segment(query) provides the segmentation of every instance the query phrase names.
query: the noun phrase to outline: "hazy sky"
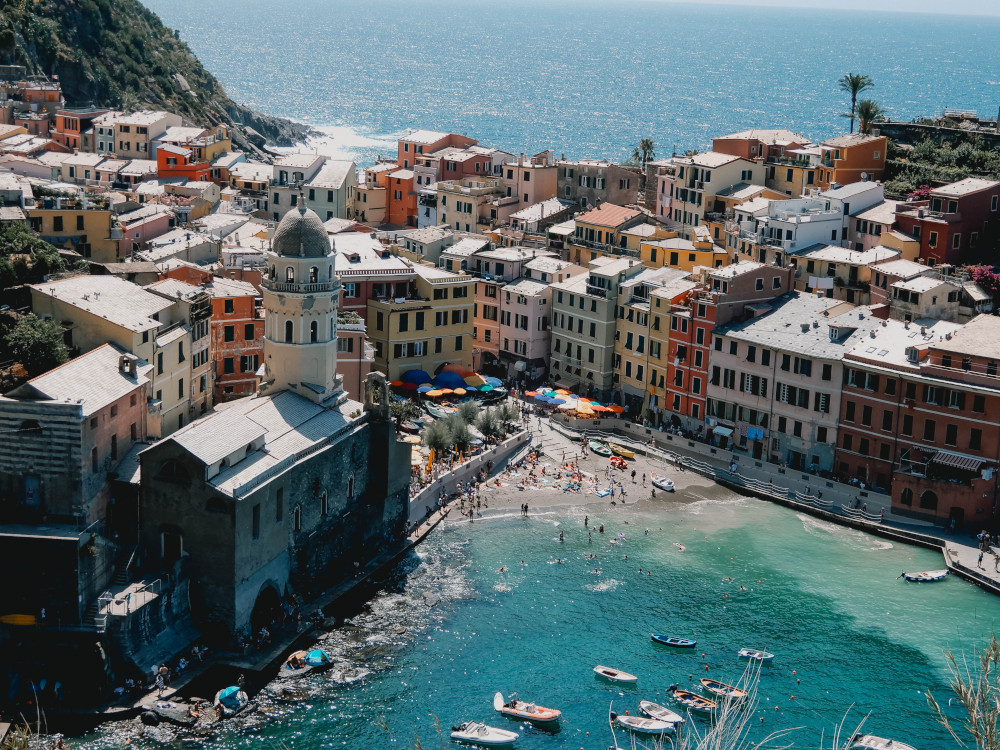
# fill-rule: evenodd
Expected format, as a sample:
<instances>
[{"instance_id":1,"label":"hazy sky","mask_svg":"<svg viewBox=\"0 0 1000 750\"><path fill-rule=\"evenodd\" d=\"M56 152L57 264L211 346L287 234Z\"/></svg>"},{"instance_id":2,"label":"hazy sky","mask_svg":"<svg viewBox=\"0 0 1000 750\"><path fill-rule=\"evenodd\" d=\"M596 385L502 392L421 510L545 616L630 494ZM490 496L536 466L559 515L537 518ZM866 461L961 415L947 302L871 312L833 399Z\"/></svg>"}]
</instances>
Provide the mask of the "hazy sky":
<instances>
[{"instance_id":1,"label":"hazy sky","mask_svg":"<svg viewBox=\"0 0 1000 750\"><path fill-rule=\"evenodd\" d=\"M898 11L955 15L979 15L1000 16L1000 3L996 0L961 0L961 2L943 3L939 0L810 0L806 3L802 0L697 0L698 3L723 4L754 6L771 6L813 8L855 9L859 10L892 12ZM653 2L671 2L688 0L649 0Z\"/></svg>"}]
</instances>

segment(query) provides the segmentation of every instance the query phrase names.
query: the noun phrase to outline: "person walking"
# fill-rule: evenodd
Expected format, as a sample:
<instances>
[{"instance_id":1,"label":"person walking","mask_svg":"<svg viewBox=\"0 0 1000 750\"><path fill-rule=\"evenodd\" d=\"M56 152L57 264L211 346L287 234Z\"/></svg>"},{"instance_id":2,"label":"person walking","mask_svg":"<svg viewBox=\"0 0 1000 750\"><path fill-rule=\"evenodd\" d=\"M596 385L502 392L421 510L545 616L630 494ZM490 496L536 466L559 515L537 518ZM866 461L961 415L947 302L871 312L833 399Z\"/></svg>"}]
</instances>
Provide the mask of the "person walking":
<instances>
[{"instance_id":1,"label":"person walking","mask_svg":"<svg viewBox=\"0 0 1000 750\"><path fill-rule=\"evenodd\" d=\"M636 473L637 473L635 469L634 468L631 472L631 478L633 483L637 482L635 481Z\"/></svg>"}]
</instances>

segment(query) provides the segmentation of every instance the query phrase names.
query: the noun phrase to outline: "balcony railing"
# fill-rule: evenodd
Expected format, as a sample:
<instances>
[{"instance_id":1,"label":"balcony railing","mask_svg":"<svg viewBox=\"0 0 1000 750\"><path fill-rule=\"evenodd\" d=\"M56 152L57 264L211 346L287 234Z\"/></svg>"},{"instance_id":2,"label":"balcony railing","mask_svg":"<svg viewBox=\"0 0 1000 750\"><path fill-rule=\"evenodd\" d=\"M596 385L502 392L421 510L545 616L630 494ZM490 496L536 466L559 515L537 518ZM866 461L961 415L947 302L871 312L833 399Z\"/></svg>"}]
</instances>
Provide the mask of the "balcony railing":
<instances>
[{"instance_id":1,"label":"balcony railing","mask_svg":"<svg viewBox=\"0 0 1000 750\"><path fill-rule=\"evenodd\" d=\"M586 287L586 293L589 295L598 297L603 298L607 298L608 290L604 288L587 284Z\"/></svg>"},{"instance_id":2,"label":"balcony railing","mask_svg":"<svg viewBox=\"0 0 1000 750\"><path fill-rule=\"evenodd\" d=\"M276 282L264 279L261 285L272 291L279 292L300 293L305 294L305 293L328 292L339 291L340 287L339 282L332 281L328 282L312 283Z\"/></svg>"}]
</instances>

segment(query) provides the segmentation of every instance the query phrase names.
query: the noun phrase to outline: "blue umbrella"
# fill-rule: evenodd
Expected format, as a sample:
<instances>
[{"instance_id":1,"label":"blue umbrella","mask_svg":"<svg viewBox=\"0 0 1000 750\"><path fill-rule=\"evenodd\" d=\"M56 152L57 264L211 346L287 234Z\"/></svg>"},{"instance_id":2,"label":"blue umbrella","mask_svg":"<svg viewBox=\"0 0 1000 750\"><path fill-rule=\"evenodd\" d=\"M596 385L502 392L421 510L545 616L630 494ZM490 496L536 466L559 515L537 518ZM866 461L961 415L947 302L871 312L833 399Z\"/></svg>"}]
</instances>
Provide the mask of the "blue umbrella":
<instances>
[{"instance_id":1,"label":"blue umbrella","mask_svg":"<svg viewBox=\"0 0 1000 750\"><path fill-rule=\"evenodd\" d=\"M537 401L542 402L547 402L549 399L549 397L543 394L538 394L533 398Z\"/></svg>"},{"instance_id":2,"label":"blue umbrella","mask_svg":"<svg viewBox=\"0 0 1000 750\"><path fill-rule=\"evenodd\" d=\"M550 400L549 398L549 403L553 405L559 405L564 404L567 402L563 399L559 398L551 398Z\"/></svg>"},{"instance_id":3,"label":"blue umbrella","mask_svg":"<svg viewBox=\"0 0 1000 750\"><path fill-rule=\"evenodd\" d=\"M433 385L437 388L448 388L452 389L461 388L467 388L465 381L459 374L449 371L443 371L433 379Z\"/></svg>"},{"instance_id":4,"label":"blue umbrella","mask_svg":"<svg viewBox=\"0 0 1000 750\"><path fill-rule=\"evenodd\" d=\"M485 383L494 387L501 387L503 384L501 380L497 378L493 377L484 377Z\"/></svg>"},{"instance_id":5,"label":"blue umbrella","mask_svg":"<svg viewBox=\"0 0 1000 750\"><path fill-rule=\"evenodd\" d=\"M432 390L433 390L433 386L423 385L417 388L417 393L426 393Z\"/></svg>"},{"instance_id":6,"label":"blue umbrella","mask_svg":"<svg viewBox=\"0 0 1000 750\"><path fill-rule=\"evenodd\" d=\"M433 378L426 372L419 369L412 369L407 371L402 375L401 380L405 382L420 384L431 382Z\"/></svg>"}]
</instances>

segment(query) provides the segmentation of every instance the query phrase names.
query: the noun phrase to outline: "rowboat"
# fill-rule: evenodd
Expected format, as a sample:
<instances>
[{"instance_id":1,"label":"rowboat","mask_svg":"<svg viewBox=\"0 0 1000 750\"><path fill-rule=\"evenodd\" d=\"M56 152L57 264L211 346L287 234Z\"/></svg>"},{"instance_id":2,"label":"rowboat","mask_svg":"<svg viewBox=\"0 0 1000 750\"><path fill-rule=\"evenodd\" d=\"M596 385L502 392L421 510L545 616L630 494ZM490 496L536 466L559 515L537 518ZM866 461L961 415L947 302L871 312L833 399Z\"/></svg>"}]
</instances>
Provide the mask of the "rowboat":
<instances>
[{"instance_id":1,"label":"rowboat","mask_svg":"<svg viewBox=\"0 0 1000 750\"><path fill-rule=\"evenodd\" d=\"M509 700L505 702L501 693L497 692L494 697L493 704L495 710L508 717L519 720L526 720L535 724L550 724L559 721L561 714L560 710L539 706L534 703L519 700L516 693L510 696Z\"/></svg>"},{"instance_id":2,"label":"rowboat","mask_svg":"<svg viewBox=\"0 0 1000 750\"><path fill-rule=\"evenodd\" d=\"M213 704L221 713L223 716L227 717L235 715L248 705L249 699L246 693L238 686L229 686L218 691L215 696Z\"/></svg>"},{"instance_id":3,"label":"rowboat","mask_svg":"<svg viewBox=\"0 0 1000 750\"><path fill-rule=\"evenodd\" d=\"M670 690L676 702L691 711L706 714L711 713L717 709L718 703L705 697L689 691L681 689L674 684Z\"/></svg>"},{"instance_id":4,"label":"rowboat","mask_svg":"<svg viewBox=\"0 0 1000 750\"><path fill-rule=\"evenodd\" d=\"M850 745L851 750L915 750L913 746L900 742L871 735L856 735L853 739L853 744Z\"/></svg>"},{"instance_id":5,"label":"rowboat","mask_svg":"<svg viewBox=\"0 0 1000 750\"><path fill-rule=\"evenodd\" d=\"M949 569L928 571L909 573L903 572L900 577L907 581L916 582L930 582L943 580L949 573Z\"/></svg>"},{"instance_id":6,"label":"rowboat","mask_svg":"<svg viewBox=\"0 0 1000 750\"><path fill-rule=\"evenodd\" d=\"M709 678L701 678L700 681L705 690L721 698L729 698L733 700L741 700L748 696L748 692L734 686Z\"/></svg>"},{"instance_id":7,"label":"rowboat","mask_svg":"<svg viewBox=\"0 0 1000 750\"><path fill-rule=\"evenodd\" d=\"M774 654L756 649L744 648L739 650L739 657L755 661L766 662L770 662L774 660Z\"/></svg>"},{"instance_id":8,"label":"rowboat","mask_svg":"<svg viewBox=\"0 0 1000 750\"><path fill-rule=\"evenodd\" d=\"M632 716L626 715L622 716L612 712L609 716L621 726L633 732L637 733L654 735L671 734L675 731L675 723L652 718Z\"/></svg>"},{"instance_id":9,"label":"rowboat","mask_svg":"<svg viewBox=\"0 0 1000 750\"><path fill-rule=\"evenodd\" d=\"M685 721L684 717L664 706L645 700L640 700L639 705L640 711L652 718L670 722L674 724L679 724Z\"/></svg>"},{"instance_id":10,"label":"rowboat","mask_svg":"<svg viewBox=\"0 0 1000 750\"><path fill-rule=\"evenodd\" d=\"M401 430L412 434L419 432L421 428L421 424L419 424L415 421L409 420L405 420L401 423L400 428Z\"/></svg>"},{"instance_id":11,"label":"rowboat","mask_svg":"<svg viewBox=\"0 0 1000 750\"><path fill-rule=\"evenodd\" d=\"M598 665L593 670L598 676L612 681L633 684L637 682L637 676L614 668Z\"/></svg>"},{"instance_id":12,"label":"rowboat","mask_svg":"<svg viewBox=\"0 0 1000 750\"><path fill-rule=\"evenodd\" d=\"M625 470L628 464L625 459L619 456L611 456L610 461L613 468L620 470Z\"/></svg>"},{"instance_id":13,"label":"rowboat","mask_svg":"<svg viewBox=\"0 0 1000 750\"><path fill-rule=\"evenodd\" d=\"M278 679L286 679L298 677L333 666L328 653L321 649L314 649L309 651L304 650L296 651L289 656L279 670Z\"/></svg>"},{"instance_id":14,"label":"rowboat","mask_svg":"<svg viewBox=\"0 0 1000 750\"><path fill-rule=\"evenodd\" d=\"M651 475L651 479L653 486L664 491L673 492L675 488L674 486L674 482L664 475L653 472Z\"/></svg>"},{"instance_id":15,"label":"rowboat","mask_svg":"<svg viewBox=\"0 0 1000 750\"><path fill-rule=\"evenodd\" d=\"M651 640L660 644L677 648L693 648L698 644L695 640L658 634L650 634Z\"/></svg>"},{"instance_id":16,"label":"rowboat","mask_svg":"<svg viewBox=\"0 0 1000 750\"><path fill-rule=\"evenodd\" d=\"M452 729L451 738L458 741L480 745L498 746L513 744L520 736L515 732L488 726L484 723L478 722L465 722Z\"/></svg>"},{"instance_id":17,"label":"rowboat","mask_svg":"<svg viewBox=\"0 0 1000 750\"><path fill-rule=\"evenodd\" d=\"M630 459L634 458L635 454L634 452L618 444L609 441L608 446L612 451L612 452L624 458Z\"/></svg>"},{"instance_id":18,"label":"rowboat","mask_svg":"<svg viewBox=\"0 0 1000 750\"><path fill-rule=\"evenodd\" d=\"M588 444L589 450L597 455L607 457L612 455L611 449L603 443L592 439Z\"/></svg>"}]
</instances>

